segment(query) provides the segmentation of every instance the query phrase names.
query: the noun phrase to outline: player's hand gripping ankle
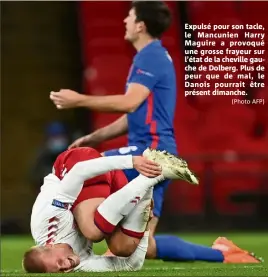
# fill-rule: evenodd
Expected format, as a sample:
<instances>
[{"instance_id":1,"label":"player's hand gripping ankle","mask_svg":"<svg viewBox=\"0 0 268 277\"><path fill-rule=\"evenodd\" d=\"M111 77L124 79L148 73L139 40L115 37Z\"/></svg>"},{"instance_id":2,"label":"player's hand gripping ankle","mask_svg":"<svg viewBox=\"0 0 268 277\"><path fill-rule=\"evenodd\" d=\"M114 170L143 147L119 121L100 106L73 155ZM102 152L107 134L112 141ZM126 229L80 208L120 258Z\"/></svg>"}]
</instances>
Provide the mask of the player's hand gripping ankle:
<instances>
[{"instance_id":1,"label":"player's hand gripping ankle","mask_svg":"<svg viewBox=\"0 0 268 277\"><path fill-rule=\"evenodd\" d=\"M154 162L149 160L142 156L133 156L133 167L141 174L147 177L156 177L162 174L162 171L161 166Z\"/></svg>"}]
</instances>

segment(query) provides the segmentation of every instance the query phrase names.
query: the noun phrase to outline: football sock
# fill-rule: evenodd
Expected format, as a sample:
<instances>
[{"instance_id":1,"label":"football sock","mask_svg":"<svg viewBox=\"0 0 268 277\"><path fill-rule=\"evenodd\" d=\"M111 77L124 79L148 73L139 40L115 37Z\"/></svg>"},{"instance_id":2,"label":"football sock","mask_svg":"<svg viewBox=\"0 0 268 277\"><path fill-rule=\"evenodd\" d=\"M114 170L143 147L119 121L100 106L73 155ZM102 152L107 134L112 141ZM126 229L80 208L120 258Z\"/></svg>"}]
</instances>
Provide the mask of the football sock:
<instances>
[{"instance_id":1,"label":"football sock","mask_svg":"<svg viewBox=\"0 0 268 277\"><path fill-rule=\"evenodd\" d=\"M163 180L165 178L161 175L154 178L148 178L142 175L140 175L118 191L112 194L103 202L101 204L96 211L94 220L96 225L103 233L108 234L112 233L116 225L127 215L128 215L149 190L152 187Z\"/></svg>"},{"instance_id":2,"label":"football sock","mask_svg":"<svg viewBox=\"0 0 268 277\"><path fill-rule=\"evenodd\" d=\"M123 220L120 224L121 226L121 230L126 234L129 236L138 238L142 238L148 223L149 218L151 209L151 205L153 190L152 186L140 201L135 207Z\"/></svg>"},{"instance_id":3,"label":"football sock","mask_svg":"<svg viewBox=\"0 0 268 277\"><path fill-rule=\"evenodd\" d=\"M158 259L170 261L198 261L219 262L224 262L224 257L221 251L213 249L209 247L204 246L188 242L187 242L180 238L175 236L165 235L159 235L155 236L157 252L156 254Z\"/></svg>"}]
</instances>

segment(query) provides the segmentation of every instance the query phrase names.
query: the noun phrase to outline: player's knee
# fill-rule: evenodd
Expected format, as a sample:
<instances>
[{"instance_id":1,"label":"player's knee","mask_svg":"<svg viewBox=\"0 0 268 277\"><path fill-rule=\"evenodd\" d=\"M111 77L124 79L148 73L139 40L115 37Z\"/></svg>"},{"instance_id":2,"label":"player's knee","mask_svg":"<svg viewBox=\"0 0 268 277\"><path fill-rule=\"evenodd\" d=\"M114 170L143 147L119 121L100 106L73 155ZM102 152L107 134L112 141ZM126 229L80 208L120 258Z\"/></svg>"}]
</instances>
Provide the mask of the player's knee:
<instances>
[{"instance_id":1,"label":"player's knee","mask_svg":"<svg viewBox=\"0 0 268 277\"><path fill-rule=\"evenodd\" d=\"M88 222L85 220L80 220L78 221L77 221L79 228L83 235L89 240L95 243L102 241L104 238L103 233L98 229L94 223L94 222L89 220Z\"/></svg>"},{"instance_id":2,"label":"player's knee","mask_svg":"<svg viewBox=\"0 0 268 277\"><path fill-rule=\"evenodd\" d=\"M154 237L150 234L148 242L148 246L146 255L146 259L155 259L156 257L157 252L156 247L156 243Z\"/></svg>"},{"instance_id":3,"label":"player's knee","mask_svg":"<svg viewBox=\"0 0 268 277\"><path fill-rule=\"evenodd\" d=\"M95 243L102 241L104 238L103 234L96 226L92 221L87 223L86 221L78 221L78 226L80 230L84 237L85 237L89 240Z\"/></svg>"},{"instance_id":4,"label":"player's knee","mask_svg":"<svg viewBox=\"0 0 268 277\"><path fill-rule=\"evenodd\" d=\"M76 206L73 212L73 214L80 230L85 237L93 242L100 242L104 238L103 234L97 227L94 222L94 215L96 210L99 205L104 199L102 198L96 198L94 199L90 199L83 201Z\"/></svg>"},{"instance_id":5,"label":"player's knee","mask_svg":"<svg viewBox=\"0 0 268 277\"><path fill-rule=\"evenodd\" d=\"M91 226L85 226L87 227L82 229L84 230L81 230L82 234L89 240L95 243L102 241L104 238L104 237L101 231L95 227Z\"/></svg>"},{"instance_id":6,"label":"player's knee","mask_svg":"<svg viewBox=\"0 0 268 277\"><path fill-rule=\"evenodd\" d=\"M137 247L138 246L132 243L126 245L116 242L118 243L111 243L109 244L109 248L112 253L117 256L124 257L128 257L132 255L135 251Z\"/></svg>"},{"instance_id":7,"label":"player's knee","mask_svg":"<svg viewBox=\"0 0 268 277\"><path fill-rule=\"evenodd\" d=\"M108 241L108 245L110 250L114 255L124 257L128 257L132 255L135 251L140 242L140 239L138 238L131 237L125 234L120 230L117 230L109 239Z\"/></svg>"}]
</instances>

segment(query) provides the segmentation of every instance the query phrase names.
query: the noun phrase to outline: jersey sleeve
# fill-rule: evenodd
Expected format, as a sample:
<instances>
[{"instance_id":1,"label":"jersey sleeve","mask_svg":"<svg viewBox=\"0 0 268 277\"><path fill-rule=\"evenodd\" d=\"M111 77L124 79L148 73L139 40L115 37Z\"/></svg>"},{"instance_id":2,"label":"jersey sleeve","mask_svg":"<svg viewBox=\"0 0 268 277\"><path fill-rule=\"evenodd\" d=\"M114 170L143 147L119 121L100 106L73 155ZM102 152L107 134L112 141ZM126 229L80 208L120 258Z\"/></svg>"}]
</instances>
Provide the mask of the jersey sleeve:
<instances>
[{"instance_id":1,"label":"jersey sleeve","mask_svg":"<svg viewBox=\"0 0 268 277\"><path fill-rule=\"evenodd\" d=\"M86 161L79 162L74 165L71 169L64 177L61 181L57 192L56 199L62 201L67 202L73 204L82 189L84 181L94 177L112 170L125 169L129 169L133 168L132 155L128 155L126 156L122 156L102 157Z\"/></svg>"},{"instance_id":2,"label":"jersey sleeve","mask_svg":"<svg viewBox=\"0 0 268 277\"><path fill-rule=\"evenodd\" d=\"M82 262L79 267L76 271L90 272L98 272L129 271L133 271L140 270L144 264L145 256L147 251L148 243L149 232L147 230L144 235L135 251L131 256L126 258L113 256L94 256Z\"/></svg>"},{"instance_id":3,"label":"jersey sleeve","mask_svg":"<svg viewBox=\"0 0 268 277\"><path fill-rule=\"evenodd\" d=\"M151 57L147 55L147 56L140 57L137 61L134 62L134 70L130 83L137 83L142 85L146 87L151 91L157 83L159 81L161 72L161 65L159 61L155 59L154 61L155 57Z\"/></svg>"}]
</instances>

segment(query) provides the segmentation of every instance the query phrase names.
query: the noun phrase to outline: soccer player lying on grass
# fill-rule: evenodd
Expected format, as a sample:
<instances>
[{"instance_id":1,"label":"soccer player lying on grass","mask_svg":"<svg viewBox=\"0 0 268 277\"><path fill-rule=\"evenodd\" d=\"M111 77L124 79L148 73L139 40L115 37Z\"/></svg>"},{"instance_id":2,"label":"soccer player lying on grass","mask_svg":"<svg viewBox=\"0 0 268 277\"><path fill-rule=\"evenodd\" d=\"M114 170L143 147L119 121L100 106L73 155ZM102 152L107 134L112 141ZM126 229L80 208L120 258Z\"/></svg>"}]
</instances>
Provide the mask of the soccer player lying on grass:
<instances>
[{"instance_id":1,"label":"soccer player lying on grass","mask_svg":"<svg viewBox=\"0 0 268 277\"><path fill-rule=\"evenodd\" d=\"M75 252L82 256L83 261L76 270L93 271L134 270L139 268L143 262L137 251L142 254L141 250L138 250L143 242L139 240L143 236L147 220L143 217L143 212L147 219L152 190L150 191L138 202L136 198L132 207L130 202L128 208L134 207L131 213L125 217L120 223L121 229L118 229L111 235L106 236L106 240L109 247L113 252L123 256L128 256L135 253L120 266L116 264L111 266L117 258L110 259L97 259L99 264L94 263L95 266L90 266L94 259L90 259L91 262L85 262L90 254L85 253L88 246L91 250L91 242L87 246L86 239L81 236L82 248L78 245L74 247L72 243L78 243L76 230L70 229L70 234L67 232L59 232L60 223L63 219L54 214L48 214L46 222L44 219L43 210L47 208L51 209L53 191L56 189L51 185L42 186L43 197L39 196L39 201L37 200L33 209L32 222L31 221L33 235L38 245L43 245L48 244L48 247L43 249L34 248L26 252L24 262L25 269L30 272L49 272L57 270L72 270L70 262L68 263L67 257L74 260L73 252L68 245L72 246ZM95 212L97 208L94 204L101 201L103 202L104 198L93 198L96 196L103 196L109 192L108 187L115 191L126 185L122 171L112 171L94 178L90 178L86 180L80 193L73 206L77 205L73 211L79 227L81 226L87 237L93 242L102 240L104 236L103 232L94 224L100 219L96 216L95 223L87 209L91 212ZM63 179L67 172L71 170L75 165L82 161L100 157L100 153L91 148L78 148L66 151L59 155L54 165L56 175L59 179ZM172 168L171 156L159 154L158 158L153 155L153 151L147 151L147 158L157 160L160 164L165 161L164 172L171 177L178 176L167 174L167 165L171 171L178 172L179 169L184 172L179 159L173 157L173 164L175 159L177 166ZM149 169L143 168L145 160L136 158L135 168L139 169L144 174L155 174L160 171L157 166L152 172L152 164L146 164ZM71 207L66 203L57 201L52 204L64 209ZM100 222L101 229L109 233L110 224L103 226ZM189 260L193 260L194 252L188 251L187 253ZM219 254L222 251L204 247L207 251L211 250ZM223 240L214 247L218 248L224 248L222 244ZM93 204L93 209L88 206L82 204ZM196 245L188 243L193 250ZM64 213L61 209L56 209L57 212ZM45 222L43 226L45 232L42 231L42 223ZM42 251L44 251L47 255L42 255ZM130 268L129 264L136 264ZM116 203L122 200L117 198ZM58 185L59 180L53 184ZM54 244L55 248L49 248ZM98 236L96 230L100 231ZM178 251L185 251L179 248ZM58 260L62 263L58 265ZM63 260L67 263L63 265ZM114 261L111 265L109 261ZM111 207L111 213L114 207ZM113 182L109 179L113 178ZM42 199L45 195L46 199ZM139 203L135 206L135 202ZM135 252L138 244L139 246Z\"/></svg>"},{"instance_id":2,"label":"soccer player lying on grass","mask_svg":"<svg viewBox=\"0 0 268 277\"><path fill-rule=\"evenodd\" d=\"M128 183L127 179L123 171L118 170L86 180L82 189L77 199L71 209L79 228L84 235L93 242L97 242L103 239L103 234L96 226L94 222L94 217L97 207L112 193L118 190ZM176 247L172 248L174 252L173 255L177 257L175 260L182 261L205 261L214 262L237 263L250 263L259 262L259 260L254 258L248 252L241 249L236 246L229 240L222 238L217 239L211 247L196 244L185 241L178 237L174 237L177 241ZM135 228L135 233L127 232L131 228L123 223L121 227L122 232L118 232L111 237L108 245L111 251L114 255L127 257L131 255L135 250L140 240L139 229ZM80 147L67 150L58 157L54 165L56 175L61 179L62 172L68 172L75 164L84 160L101 157L100 153L94 149L89 147ZM149 159L158 161L161 157L166 160L166 164L172 162L180 166L181 171L186 164L184 161L172 155L155 150L151 150L143 154ZM157 256L158 247L149 236L149 241L147 255L149 247L152 255ZM180 176L180 178L193 184L193 179L187 179L187 171L192 178L194 177L186 166L184 174ZM136 218L140 217L137 209L136 211ZM162 259L166 260L168 257L163 255ZM161 237L170 237L163 234ZM118 240L122 243L117 243ZM108 252L109 256L112 253Z\"/></svg>"},{"instance_id":3,"label":"soccer player lying on grass","mask_svg":"<svg viewBox=\"0 0 268 277\"><path fill-rule=\"evenodd\" d=\"M93 271L112 271L137 270L142 267L147 249L148 243L148 233L144 231L148 221L153 186L166 178L164 176L170 177L170 172L176 179L181 178L178 174L178 165L168 164L168 167L160 160L161 169L157 164L150 161L143 157L123 156L125 157L103 157L87 161L76 163L68 173L60 180L55 174L50 174L44 178L44 183L33 207L31 222L31 231L37 246L27 251L24 256L23 265L26 271L39 273L46 272ZM111 195L99 205L95 215L95 223L104 233L108 233L106 240L109 246L109 241L114 234L122 231L116 228L119 222L123 225L136 228L140 223L143 227L143 236L137 248L129 258L115 257L95 256L92 251L92 243L88 240L80 233L75 225L73 216L70 209L80 192L82 188L84 181L111 170L132 168L134 167L140 172L149 176L158 176L153 178L149 178L143 175L139 175L136 179L126 185L121 189ZM138 218L134 211L141 205L143 205L142 212L139 208L139 222L135 222ZM128 231L134 233L134 229Z\"/></svg>"},{"instance_id":4,"label":"soccer player lying on grass","mask_svg":"<svg viewBox=\"0 0 268 277\"><path fill-rule=\"evenodd\" d=\"M98 242L104 239L103 232L96 226L95 213L100 204L111 194L119 190L129 182L122 170L115 170L99 175L94 178L90 178L84 181L83 187L76 200L72 206L71 210L78 226L83 235L92 242ZM135 226L130 222L127 221L120 225L122 232L117 232L109 241L109 246L112 253L118 256L128 257L134 252L143 234L144 227ZM101 153L90 147L81 147L68 150L60 154L57 158L54 164L55 175L61 180L67 172L71 170L76 163L88 160L101 157ZM178 158L170 159L170 156L160 153L158 158L155 159L154 155L154 151L149 150L145 152L149 159L161 160L160 163L165 163L165 171L167 171L166 166L172 163L170 166L171 170L176 165L176 174L181 170L185 180L189 175L197 181L195 177L185 165L184 161ZM140 217L141 217L139 209L134 209L132 217L135 216L135 222L138 222ZM175 175L176 178L182 178L181 173L179 177ZM143 174L147 174L147 177L149 172L143 172ZM109 230L105 230L105 234L109 232ZM174 175L169 177L173 179ZM120 244L116 242L120 240ZM134 232L129 231L134 229Z\"/></svg>"}]
</instances>

